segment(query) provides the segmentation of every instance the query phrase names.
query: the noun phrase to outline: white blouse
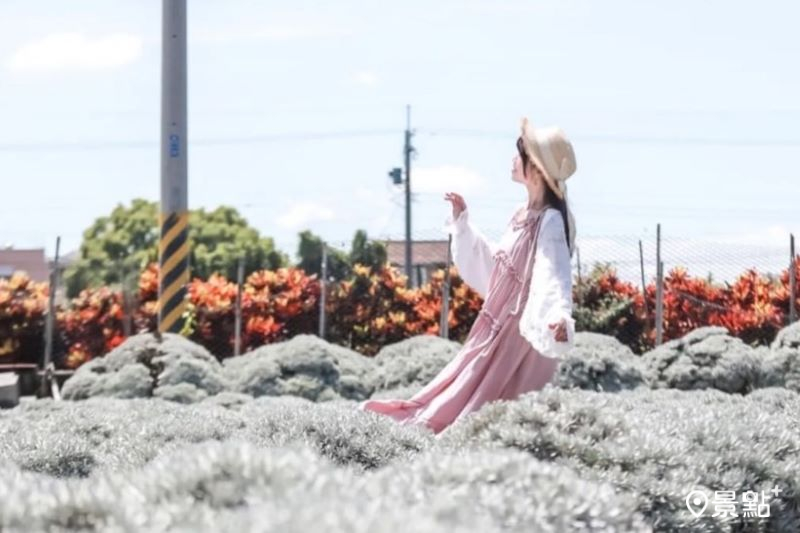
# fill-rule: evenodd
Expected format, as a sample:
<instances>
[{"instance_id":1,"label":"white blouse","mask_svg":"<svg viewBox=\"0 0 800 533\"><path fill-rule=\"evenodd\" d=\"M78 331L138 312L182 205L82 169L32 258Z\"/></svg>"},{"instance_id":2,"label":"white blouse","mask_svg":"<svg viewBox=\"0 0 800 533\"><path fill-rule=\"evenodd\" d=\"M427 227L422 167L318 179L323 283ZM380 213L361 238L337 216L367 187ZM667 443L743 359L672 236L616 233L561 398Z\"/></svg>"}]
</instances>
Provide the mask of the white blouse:
<instances>
[{"instance_id":1,"label":"white blouse","mask_svg":"<svg viewBox=\"0 0 800 533\"><path fill-rule=\"evenodd\" d=\"M572 277L569 250L565 236L563 216L557 209L547 209L541 220L528 299L519 321L520 334L541 354L553 358L562 358L574 346L575 322L572 316ZM462 279L479 294L485 298L492 269L494 265L494 254L499 248L509 252L521 229L515 229L510 220L498 244L492 243L475 227L468 221L468 212L466 208L454 222L452 215L446 219L444 230L453 235L452 246L452 257ZM560 342L555 340L555 329L550 329L548 325L557 323L564 319L567 332L567 342Z\"/></svg>"}]
</instances>

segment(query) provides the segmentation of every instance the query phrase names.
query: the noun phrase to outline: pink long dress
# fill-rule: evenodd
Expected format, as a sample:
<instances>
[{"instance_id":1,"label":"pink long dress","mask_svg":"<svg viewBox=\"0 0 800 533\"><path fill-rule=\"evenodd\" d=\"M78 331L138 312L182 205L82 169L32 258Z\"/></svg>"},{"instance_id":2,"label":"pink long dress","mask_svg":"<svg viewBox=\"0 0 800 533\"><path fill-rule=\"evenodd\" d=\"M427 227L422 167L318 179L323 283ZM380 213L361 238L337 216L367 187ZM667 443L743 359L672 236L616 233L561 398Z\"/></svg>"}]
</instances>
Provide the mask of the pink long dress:
<instances>
[{"instance_id":1,"label":"pink long dress","mask_svg":"<svg viewBox=\"0 0 800 533\"><path fill-rule=\"evenodd\" d=\"M463 346L449 363L422 389L409 399L379 399L365 400L358 404L358 409L388 415L403 424L423 424L438 434L454 422L477 410L487 402L503 399L513 399L524 393L542 389L553 377L558 367L559 359L542 355L520 334L519 321L527 300L532 270L528 262L533 253L544 212L529 211L523 221L511 220L515 230L520 230L508 249L500 246L494 254L494 260L483 304Z\"/></svg>"}]
</instances>

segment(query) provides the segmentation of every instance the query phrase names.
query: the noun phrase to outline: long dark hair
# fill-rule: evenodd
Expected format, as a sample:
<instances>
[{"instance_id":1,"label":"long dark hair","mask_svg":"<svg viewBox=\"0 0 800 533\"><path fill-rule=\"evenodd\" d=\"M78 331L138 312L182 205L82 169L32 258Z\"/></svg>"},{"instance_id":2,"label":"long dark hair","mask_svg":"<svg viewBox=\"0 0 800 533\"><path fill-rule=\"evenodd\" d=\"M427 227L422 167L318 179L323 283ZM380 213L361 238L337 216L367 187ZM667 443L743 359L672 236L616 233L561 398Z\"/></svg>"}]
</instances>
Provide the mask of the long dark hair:
<instances>
[{"instance_id":1,"label":"long dark hair","mask_svg":"<svg viewBox=\"0 0 800 533\"><path fill-rule=\"evenodd\" d=\"M562 215L567 245L569 246L570 239L567 206L566 200L559 198L549 185L545 179L545 202L559 210ZM522 162L523 173L527 176L528 165L536 166L534 162L529 157L524 147L523 139L519 137L516 142L516 146ZM538 169L540 173L544 173L542 169ZM570 249L570 256L572 252Z\"/></svg>"}]
</instances>

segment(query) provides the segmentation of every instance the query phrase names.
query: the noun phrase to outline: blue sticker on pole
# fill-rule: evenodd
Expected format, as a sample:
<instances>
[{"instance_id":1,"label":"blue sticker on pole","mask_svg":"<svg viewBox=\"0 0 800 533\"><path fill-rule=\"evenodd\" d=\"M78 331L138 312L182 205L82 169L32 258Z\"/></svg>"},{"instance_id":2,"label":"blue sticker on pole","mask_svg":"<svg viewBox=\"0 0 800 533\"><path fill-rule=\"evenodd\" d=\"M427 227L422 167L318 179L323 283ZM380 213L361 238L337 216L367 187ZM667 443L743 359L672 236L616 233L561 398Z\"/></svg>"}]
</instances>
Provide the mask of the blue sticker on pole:
<instances>
[{"instance_id":1,"label":"blue sticker on pole","mask_svg":"<svg viewBox=\"0 0 800 533\"><path fill-rule=\"evenodd\" d=\"M179 156L180 152L179 148L180 148L179 136L176 134L171 134L169 138L170 157L174 158Z\"/></svg>"}]
</instances>

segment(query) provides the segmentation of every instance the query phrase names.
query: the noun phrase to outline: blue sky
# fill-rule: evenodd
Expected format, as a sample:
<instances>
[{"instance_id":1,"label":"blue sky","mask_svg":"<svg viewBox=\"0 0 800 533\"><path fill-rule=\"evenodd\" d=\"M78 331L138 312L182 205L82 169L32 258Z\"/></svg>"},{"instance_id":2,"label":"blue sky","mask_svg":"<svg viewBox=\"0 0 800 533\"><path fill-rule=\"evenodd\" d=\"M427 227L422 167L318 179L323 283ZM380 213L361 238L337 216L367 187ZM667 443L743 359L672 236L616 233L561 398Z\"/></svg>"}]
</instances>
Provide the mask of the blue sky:
<instances>
[{"instance_id":1,"label":"blue sky","mask_svg":"<svg viewBox=\"0 0 800 533\"><path fill-rule=\"evenodd\" d=\"M497 237L515 205L527 199L524 189L509 178L520 116L527 114L536 125L561 125L575 146L579 169L568 183L580 236L651 235L660 221L665 235L718 239L741 244L784 244L790 231L800 233L798 157L800 153L799 3L788 1L537 1L277 2L189 0L189 200L192 207L232 204L285 251L295 253L298 232L307 228L333 242L349 240L358 227L375 236L403 236L402 192L391 188L386 171L401 164L405 106L410 103L417 151L412 167L414 230L416 238L440 238L448 208L442 193L452 190L464 194L476 225ZM82 231L97 217L134 197L159 198L160 0L4 2L0 4L0 181L4 199L0 213L0 244L52 249L58 234L67 252L79 246Z\"/></svg>"}]
</instances>

